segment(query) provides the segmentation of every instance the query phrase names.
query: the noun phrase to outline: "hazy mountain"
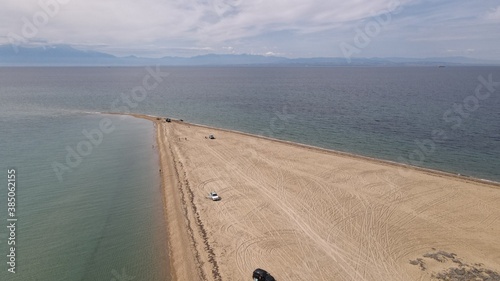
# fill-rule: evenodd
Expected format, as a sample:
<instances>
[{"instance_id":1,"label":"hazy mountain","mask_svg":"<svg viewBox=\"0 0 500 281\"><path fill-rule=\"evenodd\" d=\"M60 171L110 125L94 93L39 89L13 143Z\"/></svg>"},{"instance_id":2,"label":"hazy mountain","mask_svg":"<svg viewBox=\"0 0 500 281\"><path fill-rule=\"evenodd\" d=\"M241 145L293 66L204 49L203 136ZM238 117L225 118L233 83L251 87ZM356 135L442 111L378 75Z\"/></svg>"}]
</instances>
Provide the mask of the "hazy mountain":
<instances>
[{"instance_id":1,"label":"hazy mountain","mask_svg":"<svg viewBox=\"0 0 500 281\"><path fill-rule=\"evenodd\" d=\"M0 65L81 65L104 64L116 60L116 57L112 55L99 52L91 51L78 50L68 45L57 45L34 47L18 46L14 47L11 45L0 45Z\"/></svg>"},{"instance_id":2,"label":"hazy mountain","mask_svg":"<svg viewBox=\"0 0 500 281\"><path fill-rule=\"evenodd\" d=\"M183 66L202 66L217 65L221 66L236 65L260 65L315 66L394 66L417 65L425 66L452 65L500 65L500 61L487 61L463 57L426 58L422 59L408 58L352 58L349 63L345 58L301 58L293 59L282 57L243 54L233 55L208 54L188 58L180 57L146 58L133 56L119 57L104 53L94 51L80 50L68 45L58 45L31 47L24 46L0 45L0 66L116 66L137 66L158 64L162 65Z\"/></svg>"}]
</instances>

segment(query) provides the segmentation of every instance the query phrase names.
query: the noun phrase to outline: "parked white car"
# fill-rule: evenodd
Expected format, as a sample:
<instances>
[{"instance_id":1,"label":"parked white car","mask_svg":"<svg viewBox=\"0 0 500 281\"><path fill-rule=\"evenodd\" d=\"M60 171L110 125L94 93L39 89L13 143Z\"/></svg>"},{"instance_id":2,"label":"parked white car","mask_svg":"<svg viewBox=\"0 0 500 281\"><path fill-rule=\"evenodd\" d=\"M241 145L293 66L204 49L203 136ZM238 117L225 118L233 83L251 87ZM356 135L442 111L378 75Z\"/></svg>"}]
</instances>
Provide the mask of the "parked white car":
<instances>
[{"instance_id":1,"label":"parked white car","mask_svg":"<svg viewBox=\"0 0 500 281\"><path fill-rule=\"evenodd\" d=\"M219 195L215 192L210 192L208 197L213 201L217 201L221 200L220 196L217 196Z\"/></svg>"}]
</instances>

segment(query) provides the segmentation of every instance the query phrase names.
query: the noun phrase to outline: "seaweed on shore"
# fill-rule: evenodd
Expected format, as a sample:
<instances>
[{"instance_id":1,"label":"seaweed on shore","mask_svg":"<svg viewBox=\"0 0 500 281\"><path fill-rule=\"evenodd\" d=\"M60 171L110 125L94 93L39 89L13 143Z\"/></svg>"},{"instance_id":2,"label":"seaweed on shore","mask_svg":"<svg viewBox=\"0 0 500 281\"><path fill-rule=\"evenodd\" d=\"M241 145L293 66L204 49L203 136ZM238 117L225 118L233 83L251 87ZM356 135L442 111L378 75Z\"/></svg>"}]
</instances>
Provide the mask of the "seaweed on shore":
<instances>
[{"instance_id":1,"label":"seaweed on shore","mask_svg":"<svg viewBox=\"0 0 500 281\"><path fill-rule=\"evenodd\" d=\"M423 255L423 257L429 259L442 263L450 261L455 265L437 273L432 273L431 277L434 280L457 281L500 281L500 274L492 270L485 268L483 264L479 263L472 264L468 264L462 261L455 253L451 253L444 251L435 251ZM422 258L418 258L414 260L410 260L410 264L419 266L422 271L427 271L427 266L425 260Z\"/></svg>"}]
</instances>

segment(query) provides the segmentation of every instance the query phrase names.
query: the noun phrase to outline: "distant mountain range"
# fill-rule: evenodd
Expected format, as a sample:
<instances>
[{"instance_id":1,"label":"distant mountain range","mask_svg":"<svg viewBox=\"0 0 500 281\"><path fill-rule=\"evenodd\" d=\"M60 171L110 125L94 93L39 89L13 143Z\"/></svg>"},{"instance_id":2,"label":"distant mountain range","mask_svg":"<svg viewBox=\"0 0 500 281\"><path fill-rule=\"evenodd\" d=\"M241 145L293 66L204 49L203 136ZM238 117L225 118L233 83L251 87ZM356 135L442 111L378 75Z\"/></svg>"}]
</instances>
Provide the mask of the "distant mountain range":
<instances>
[{"instance_id":1,"label":"distant mountain range","mask_svg":"<svg viewBox=\"0 0 500 281\"><path fill-rule=\"evenodd\" d=\"M210 54L186 58L182 57L144 58L135 56L119 57L101 52L80 50L68 45L55 45L39 47L33 47L5 45L0 45L0 66L134 66L153 65L190 66L224 66L235 65L258 66L275 66L279 65L294 66L441 66L464 65L500 65L500 61L491 61L462 57L426 58L422 59L410 58L351 58L350 63L344 57L330 58L300 58L292 59L283 57L241 54Z\"/></svg>"}]
</instances>

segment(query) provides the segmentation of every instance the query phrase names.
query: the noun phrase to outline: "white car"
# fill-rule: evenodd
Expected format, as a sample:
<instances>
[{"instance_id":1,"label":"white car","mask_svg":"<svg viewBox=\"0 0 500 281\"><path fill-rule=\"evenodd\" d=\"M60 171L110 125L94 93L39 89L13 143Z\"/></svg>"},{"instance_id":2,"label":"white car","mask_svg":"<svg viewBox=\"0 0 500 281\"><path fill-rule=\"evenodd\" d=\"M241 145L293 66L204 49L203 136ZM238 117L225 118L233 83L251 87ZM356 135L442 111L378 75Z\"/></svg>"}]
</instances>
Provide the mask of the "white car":
<instances>
[{"instance_id":1,"label":"white car","mask_svg":"<svg viewBox=\"0 0 500 281\"><path fill-rule=\"evenodd\" d=\"M221 200L221 197L219 196L218 195L216 192L210 192L208 197L213 201L217 201Z\"/></svg>"}]
</instances>

